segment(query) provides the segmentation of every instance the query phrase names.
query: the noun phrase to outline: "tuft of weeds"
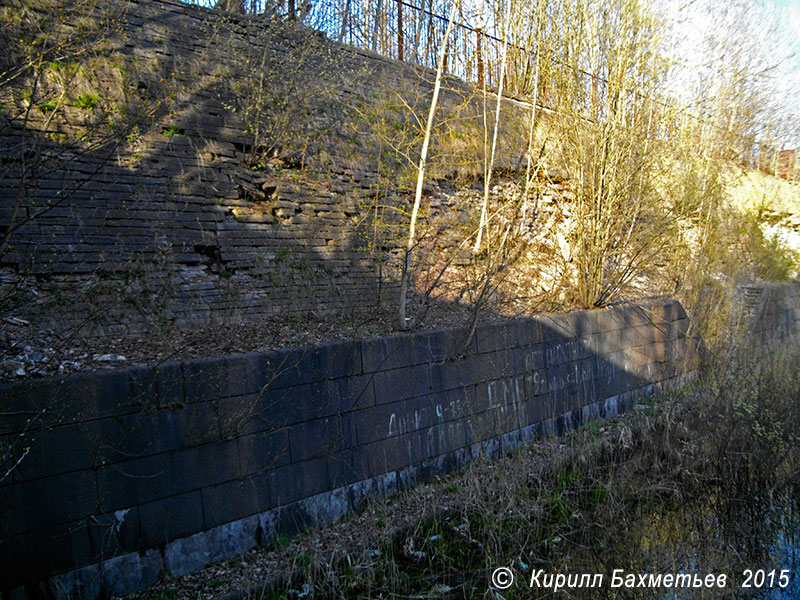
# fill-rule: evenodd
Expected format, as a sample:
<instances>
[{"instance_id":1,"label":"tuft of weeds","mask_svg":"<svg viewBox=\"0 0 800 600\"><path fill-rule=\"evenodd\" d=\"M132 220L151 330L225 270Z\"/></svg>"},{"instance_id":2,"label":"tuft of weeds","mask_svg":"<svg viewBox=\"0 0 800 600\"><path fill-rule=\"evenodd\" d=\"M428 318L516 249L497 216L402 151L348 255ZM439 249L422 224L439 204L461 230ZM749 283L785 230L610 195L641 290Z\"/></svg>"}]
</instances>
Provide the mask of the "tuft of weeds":
<instances>
[{"instance_id":1,"label":"tuft of weeds","mask_svg":"<svg viewBox=\"0 0 800 600\"><path fill-rule=\"evenodd\" d=\"M98 105L100 101L100 97L97 95L89 93L83 93L78 96L75 100L73 104L75 107L80 108L86 110L92 110Z\"/></svg>"}]
</instances>

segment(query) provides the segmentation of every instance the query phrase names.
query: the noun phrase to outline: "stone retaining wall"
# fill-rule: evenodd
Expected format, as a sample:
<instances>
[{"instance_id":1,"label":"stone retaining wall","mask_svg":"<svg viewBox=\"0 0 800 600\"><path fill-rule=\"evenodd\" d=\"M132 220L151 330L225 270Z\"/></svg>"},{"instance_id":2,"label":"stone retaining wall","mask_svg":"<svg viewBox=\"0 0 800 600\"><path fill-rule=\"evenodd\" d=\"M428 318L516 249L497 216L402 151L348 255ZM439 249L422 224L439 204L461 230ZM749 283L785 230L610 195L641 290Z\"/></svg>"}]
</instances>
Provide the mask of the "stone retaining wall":
<instances>
[{"instance_id":1,"label":"stone retaining wall","mask_svg":"<svg viewBox=\"0 0 800 600\"><path fill-rule=\"evenodd\" d=\"M98 46L87 51L74 86L52 116L44 100L58 101L61 65L45 69L33 100L34 81L19 77L0 94L0 234L12 231L0 257L0 291L18 307L17 316L56 330L121 335L301 313L371 307L394 295L409 207L413 193L400 174L411 165L396 155L391 143L412 144L414 115L405 103L421 114L432 90L431 72L330 41L296 23L269 22L261 18L224 14L173 0L116 0L95 4L88 16L83 5L42 0L28 6L65 39L94 32ZM455 207L467 219L479 202L479 191L441 188L434 181L426 187L423 209ZM472 87L448 77L441 102L442 116L474 94ZM522 159L512 155L508 140L525 140L505 114L506 129L498 153L498 168ZM80 92L98 98L94 108L80 107ZM483 159L476 153L468 154L477 166ZM523 114L509 101L504 109Z\"/></svg>"},{"instance_id":2,"label":"stone retaining wall","mask_svg":"<svg viewBox=\"0 0 800 600\"><path fill-rule=\"evenodd\" d=\"M678 301L670 301L526 319L479 327L471 341L463 328L331 344L265 354L231 355L2 386L0 440L14 451L2 468L16 467L0 484L0 582L3 589L53 576L64 597L94 598L101 593L122 594L151 585L163 570L176 575L197 571L207 563L231 558L280 534L325 524L359 508L367 497L385 497L438 473L461 468L482 454L492 456L544 434L564 432L587 420L628 409L637 398L686 382L697 364L696 341L688 335L690 321Z\"/></svg>"},{"instance_id":3,"label":"stone retaining wall","mask_svg":"<svg viewBox=\"0 0 800 600\"><path fill-rule=\"evenodd\" d=\"M367 497L382 498L439 473L461 468L481 455L492 457L541 435L561 433L591 419L613 415L632 406L636 399L691 382L698 364L698 341L679 302L671 301L539 317L481 326L470 340L463 328L336 343L265 354L230 355L0 386L0 441L4 450L0 488L0 590L15 588L24 598L24 583L49 579L63 598L93 598L106 594L120 595L150 586L164 570L177 576L232 557L283 534L329 523L360 507ZM800 332L800 283L781 286L747 286L743 294L741 330L755 346L795 343Z\"/></svg>"},{"instance_id":4,"label":"stone retaining wall","mask_svg":"<svg viewBox=\"0 0 800 600\"><path fill-rule=\"evenodd\" d=\"M740 287L742 301L738 311L741 316L738 328L750 343L754 346L775 344L792 340L797 333L797 311L800 306L800 284L795 283L782 285L773 285L757 284Z\"/></svg>"}]
</instances>

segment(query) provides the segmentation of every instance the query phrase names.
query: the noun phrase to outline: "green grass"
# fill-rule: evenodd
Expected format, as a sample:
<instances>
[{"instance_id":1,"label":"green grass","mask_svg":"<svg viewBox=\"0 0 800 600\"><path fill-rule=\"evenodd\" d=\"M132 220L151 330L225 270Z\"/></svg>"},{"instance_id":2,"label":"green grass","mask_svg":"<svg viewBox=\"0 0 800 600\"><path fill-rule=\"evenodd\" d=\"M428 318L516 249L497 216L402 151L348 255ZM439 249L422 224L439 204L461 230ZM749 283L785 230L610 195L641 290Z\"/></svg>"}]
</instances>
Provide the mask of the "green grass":
<instances>
[{"instance_id":1,"label":"green grass","mask_svg":"<svg viewBox=\"0 0 800 600\"><path fill-rule=\"evenodd\" d=\"M87 110L92 110L98 105L100 101L100 97L94 94L87 93L83 93L78 96L73 103L75 107Z\"/></svg>"},{"instance_id":2,"label":"green grass","mask_svg":"<svg viewBox=\"0 0 800 600\"><path fill-rule=\"evenodd\" d=\"M58 103L54 101L49 101L47 102L41 103L37 106L41 112L48 112L56 110L58 107Z\"/></svg>"},{"instance_id":3,"label":"green grass","mask_svg":"<svg viewBox=\"0 0 800 600\"><path fill-rule=\"evenodd\" d=\"M181 135L185 133L184 129L174 124L170 125L162 128L162 134L166 137L171 137L175 135Z\"/></svg>"}]
</instances>

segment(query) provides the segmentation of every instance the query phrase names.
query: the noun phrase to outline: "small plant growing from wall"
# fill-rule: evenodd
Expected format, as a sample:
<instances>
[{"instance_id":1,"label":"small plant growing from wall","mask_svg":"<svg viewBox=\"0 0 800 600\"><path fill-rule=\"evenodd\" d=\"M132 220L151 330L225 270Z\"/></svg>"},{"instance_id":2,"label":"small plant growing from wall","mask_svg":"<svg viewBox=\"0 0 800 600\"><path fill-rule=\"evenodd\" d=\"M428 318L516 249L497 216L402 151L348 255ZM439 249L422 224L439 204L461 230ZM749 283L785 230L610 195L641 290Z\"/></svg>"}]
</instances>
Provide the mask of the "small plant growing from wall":
<instances>
[{"instance_id":1,"label":"small plant growing from wall","mask_svg":"<svg viewBox=\"0 0 800 600\"><path fill-rule=\"evenodd\" d=\"M185 130L177 125L171 124L162 128L162 135L169 138L175 135L183 135L185 132Z\"/></svg>"},{"instance_id":2,"label":"small plant growing from wall","mask_svg":"<svg viewBox=\"0 0 800 600\"><path fill-rule=\"evenodd\" d=\"M338 85L343 85L345 76L337 59L316 36L292 21L283 21L277 18L253 23L251 32L255 42L237 57L238 69L236 78L229 78L228 91L234 99L230 108L242 116L249 139L244 145L244 160L247 166L258 168L275 161L289 168L304 167L315 161L323 147L334 148L342 141L336 136L324 136L326 140L320 140L320 131L311 124L312 105L319 106L321 98L327 98L327 110L336 111L341 103L337 98ZM286 44L286 52L275 53L268 40L271 35L281 36ZM309 145L311 139L319 141Z\"/></svg>"},{"instance_id":3,"label":"small plant growing from wall","mask_svg":"<svg viewBox=\"0 0 800 600\"><path fill-rule=\"evenodd\" d=\"M75 107L87 110L92 110L98 105L100 101L100 97L94 94L84 93L79 95L76 99L73 104Z\"/></svg>"}]
</instances>

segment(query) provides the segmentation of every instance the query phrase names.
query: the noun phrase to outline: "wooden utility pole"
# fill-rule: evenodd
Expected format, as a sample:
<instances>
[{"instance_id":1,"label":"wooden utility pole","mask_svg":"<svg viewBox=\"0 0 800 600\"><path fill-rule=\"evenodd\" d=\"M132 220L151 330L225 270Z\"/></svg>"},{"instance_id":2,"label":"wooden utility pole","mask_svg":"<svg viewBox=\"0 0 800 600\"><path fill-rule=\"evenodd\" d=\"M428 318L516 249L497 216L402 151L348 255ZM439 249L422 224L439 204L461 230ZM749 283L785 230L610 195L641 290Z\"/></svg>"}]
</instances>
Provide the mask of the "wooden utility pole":
<instances>
[{"instance_id":1,"label":"wooden utility pole","mask_svg":"<svg viewBox=\"0 0 800 600\"><path fill-rule=\"evenodd\" d=\"M484 66L482 54L482 30L479 28L476 29L477 41L476 55L477 59L477 76L478 80L477 82L479 86L483 86L484 80Z\"/></svg>"},{"instance_id":2,"label":"wooden utility pole","mask_svg":"<svg viewBox=\"0 0 800 600\"><path fill-rule=\"evenodd\" d=\"M398 58L399 62L404 60L404 44L403 21L403 0L397 0L397 36Z\"/></svg>"}]
</instances>

